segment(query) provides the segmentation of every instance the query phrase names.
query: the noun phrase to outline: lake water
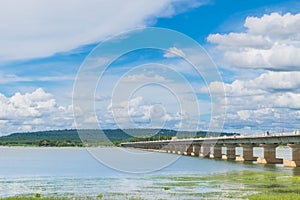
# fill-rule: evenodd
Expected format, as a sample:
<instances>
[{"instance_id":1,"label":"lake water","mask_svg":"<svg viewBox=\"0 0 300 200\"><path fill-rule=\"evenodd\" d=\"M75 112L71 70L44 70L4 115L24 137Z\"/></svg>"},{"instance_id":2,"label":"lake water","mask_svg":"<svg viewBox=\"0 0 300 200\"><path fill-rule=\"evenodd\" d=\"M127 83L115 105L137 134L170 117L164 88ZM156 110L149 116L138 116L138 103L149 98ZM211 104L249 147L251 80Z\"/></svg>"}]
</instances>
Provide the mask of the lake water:
<instances>
[{"instance_id":1,"label":"lake water","mask_svg":"<svg viewBox=\"0 0 300 200\"><path fill-rule=\"evenodd\" d=\"M293 173L298 173L298 169L285 168L280 165L275 166L269 165L246 164L239 162L234 162L210 159L205 159L161 153L151 153L152 157L147 166L162 160L177 160L162 169L149 173L137 173L139 174L121 172L127 166L138 166L138 164L120 154L118 148L94 148L98 153L110 158L118 163L121 159L120 166L121 171L116 170L106 166L96 159L85 148L62 148L0 147L0 197L6 197L18 195L27 195L39 193L43 196L66 197L95 197L100 194L113 199L119 199L119 196L148 198L155 194L160 198L169 198L171 194L162 190L163 186L168 185L169 177L188 176L204 176L212 174L241 170L260 170L283 171ZM211 192L215 190L205 183L200 183L194 187L181 187L171 191L174 193L183 194L191 192ZM279 151L279 157L284 157L288 150L283 149ZM129 150L134 153L146 153L138 150ZM260 154L261 150L257 149L255 154Z\"/></svg>"}]
</instances>

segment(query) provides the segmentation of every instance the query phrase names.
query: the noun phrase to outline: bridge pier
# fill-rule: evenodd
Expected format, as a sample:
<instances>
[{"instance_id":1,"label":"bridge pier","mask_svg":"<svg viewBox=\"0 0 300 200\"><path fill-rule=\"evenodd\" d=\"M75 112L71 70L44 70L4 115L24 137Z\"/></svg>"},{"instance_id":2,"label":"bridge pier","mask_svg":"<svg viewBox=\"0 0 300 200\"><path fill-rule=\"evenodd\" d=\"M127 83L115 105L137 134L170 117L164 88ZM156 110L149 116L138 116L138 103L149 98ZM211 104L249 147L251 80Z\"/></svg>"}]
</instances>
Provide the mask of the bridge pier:
<instances>
[{"instance_id":1,"label":"bridge pier","mask_svg":"<svg viewBox=\"0 0 300 200\"><path fill-rule=\"evenodd\" d=\"M173 153L173 145L168 144L167 149L167 153Z\"/></svg>"},{"instance_id":2,"label":"bridge pier","mask_svg":"<svg viewBox=\"0 0 300 200\"><path fill-rule=\"evenodd\" d=\"M283 159L280 159L276 158L276 147L279 145L273 144L262 144L264 145L259 145L262 146L264 149L264 157L262 158L257 158L257 163L262 164L281 164L283 163Z\"/></svg>"},{"instance_id":3,"label":"bridge pier","mask_svg":"<svg viewBox=\"0 0 300 200\"><path fill-rule=\"evenodd\" d=\"M243 152L242 156L240 156L236 157L236 161L256 161L257 159L257 158L253 156L253 151L254 145L250 144L245 144L241 145Z\"/></svg>"},{"instance_id":4,"label":"bridge pier","mask_svg":"<svg viewBox=\"0 0 300 200\"><path fill-rule=\"evenodd\" d=\"M222 156L222 159L228 159L232 160L236 159L236 145L232 145L228 144L226 146L226 155Z\"/></svg>"},{"instance_id":5,"label":"bridge pier","mask_svg":"<svg viewBox=\"0 0 300 200\"><path fill-rule=\"evenodd\" d=\"M290 144L292 145L288 145L292 150L292 160L284 160L284 166L291 167L295 167L300 166L300 144Z\"/></svg>"},{"instance_id":6,"label":"bridge pier","mask_svg":"<svg viewBox=\"0 0 300 200\"><path fill-rule=\"evenodd\" d=\"M166 145L162 144L158 144L158 151L161 152L167 153L165 152L167 152Z\"/></svg>"},{"instance_id":7,"label":"bridge pier","mask_svg":"<svg viewBox=\"0 0 300 200\"><path fill-rule=\"evenodd\" d=\"M186 152L185 150L184 154L187 155L191 156L193 152L193 146L191 143L190 145L186 145Z\"/></svg>"},{"instance_id":8,"label":"bridge pier","mask_svg":"<svg viewBox=\"0 0 300 200\"><path fill-rule=\"evenodd\" d=\"M189 149L190 145L183 145L184 147L182 154L184 155L188 155L188 147Z\"/></svg>"},{"instance_id":9,"label":"bridge pier","mask_svg":"<svg viewBox=\"0 0 300 200\"><path fill-rule=\"evenodd\" d=\"M160 145L159 144L155 144L155 146L154 144L152 148L156 150L160 150Z\"/></svg>"},{"instance_id":10,"label":"bridge pier","mask_svg":"<svg viewBox=\"0 0 300 200\"><path fill-rule=\"evenodd\" d=\"M167 144L163 144L161 148L165 153L169 153L169 145Z\"/></svg>"},{"instance_id":11,"label":"bridge pier","mask_svg":"<svg viewBox=\"0 0 300 200\"><path fill-rule=\"evenodd\" d=\"M176 154L177 154L177 150L176 146L178 145L173 144L171 149L171 153Z\"/></svg>"},{"instance_id":12,"label":"bridge pier","mask_svg":"<svg viewBox=\"0 0 300 200\"><path fill-rule=\"evenodd\" d=\"M194 145L193 146L193 153L194 155L193 156L199 157L200 153L201 146L196 144Z\"/></svg>"},{"instance_id":13,"label":"bridge pier","mask_svg":"<svg viewBox=\"0 0 300 200\"><path fill-rule=\"evenodd\" d=\"M183 152L186 152L186 145L180 144L178 145L176 146L178 146L177 153L177 154L181 155L185 153Z\"/></svg>"},{"instance_id":14,"label":"bridge pier","mask_svg":"<svg viewBox=\"0 0 300 200\"><path fill-rule=\"evenodd\" d=\"M175 144L172 144L174 145L170 145L172 146L171 151L171 153L176 154L177 153L176 149L177 149Z\"/></svg>"},{"instance_id":15,"label":"bridge pier","mask_svg":"<svg viewBox=\"0 0 300 200\"><path fill-rule=\"evenodd\" d=\"M157 147L159 151L165 152L164 148L163 150L164 145L160 144L158 144Z\"/></svg>"},{"instance_id":16,"label":"bridge pier","mask_svg":"<svg viewBox=\"0 0 300 200\"><path fill-rule=\"evenodd\" d=\"M167 153L172 153L171 146L170 144L169 144L165 146L165 149Z\"/></svg>"},{"instance_id":17,"label":"bridge pier","mask_svg":"<svg viewBox=\"0 0 300 200\"><path fill-rule=\"evenodd\" d=\"M210 149L211 145L207 144L203 144L201 147L202 150L201 151L200 156L203 157L209 157L210 155Z\"/></svg>"},{"instance_id":18,"label":"bridge pier","mask_svg":"<svg viewBox=\"0 0 300 200\"><path fill-rule=\"evenodd\" d=\"M214 152L212 157L215 158L222 158L222 145L217 145L217 143L214 147Z\"/></svg>"}]
</instances>

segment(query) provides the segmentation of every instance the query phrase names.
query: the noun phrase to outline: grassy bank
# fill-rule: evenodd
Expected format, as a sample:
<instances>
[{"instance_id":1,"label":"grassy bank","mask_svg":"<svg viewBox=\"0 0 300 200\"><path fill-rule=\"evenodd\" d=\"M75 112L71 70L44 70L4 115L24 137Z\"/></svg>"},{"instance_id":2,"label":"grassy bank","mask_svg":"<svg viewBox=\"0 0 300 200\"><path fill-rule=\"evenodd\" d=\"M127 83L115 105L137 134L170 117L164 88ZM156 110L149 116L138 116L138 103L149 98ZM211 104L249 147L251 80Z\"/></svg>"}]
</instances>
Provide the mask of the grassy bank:
<instances>
[{"instance_id":1,"label":"grassy bank","mask_svg":"<svg viewBox=\"0 0 300 200\"><path fill-rule=\"evenodd\" d=\"M179 187L196 186L200 183L206 183L213 189L217 190L214 192L208 192L204 194L193 194L206 199L239 199L262 200L295 200L300 199L300 176L294 176L284 173L275 172L257 171L243 171L239 172L235 172L211 176L201 177L180 177L166 178L171 180L167 185L170 190L173 188ZM188 195L193 195L192 193Z\"/></svg>"},{"instance_id":2,"label":"grassy bank","mask_svg":"<svg viewBox=\"0 0 300 200\"><path fill-rule=\"evenodd\" d=\"M69 200L66 198L44 198L30 197L10 197L8 198L4 198L2 199L9 200L40 200L38 199L45 200Z\"/></svg>"},{"instance_id":3,"label":"grassy bank","mask_svg":"<svg viewBox=\"0 0 300 200\"><path fill-rule=\"evenodd\" d=\"M214 180L220 183L222 182L226 182L233 185L238 185L243 193L240 197L243 197L247 199L254 200L293 200L300 199L300 176L292 176L284 173L272 172L250 171L243 171L241 172L237 172L213 177ZM233 188L232 194L235 193Z\"/></svg>"},{"instance_id":4,"label":"grassy bank","mask_svg":"<svg viewBox=\"0 0 300 200\"><path fill-rule=\"evenodd\" d=\"M213 199L238 199L261 200L300 200L300 176L294 176L290 174L278 172L256 171L242 171L238 172L234 172L208 176L187 175L183 176L155 176L145 179L145 181L153 181L153 185L146 187L142 185L135 189L134 194L127 191L116 193L106 191L100 194L92 194L88 197L76 197L71 199L127 199L131 200L136 199ZM18 200L22 199L29 200L36 200L41 199L45 200L68 199L66 198L47 198L45 195L29 194L24 196L5 198L7 200Z\"/></svg>"}]
</instances>

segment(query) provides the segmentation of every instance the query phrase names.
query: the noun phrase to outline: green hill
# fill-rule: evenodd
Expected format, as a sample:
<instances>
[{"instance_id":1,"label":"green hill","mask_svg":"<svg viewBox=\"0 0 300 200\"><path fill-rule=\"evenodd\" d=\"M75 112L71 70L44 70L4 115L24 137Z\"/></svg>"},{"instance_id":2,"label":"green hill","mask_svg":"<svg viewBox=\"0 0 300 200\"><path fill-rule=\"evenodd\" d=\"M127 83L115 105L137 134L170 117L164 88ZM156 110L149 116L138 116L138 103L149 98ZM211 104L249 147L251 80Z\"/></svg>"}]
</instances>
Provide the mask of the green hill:
<instances>
[{"instance_id":1,"label":"green hill","mask_svg":"<svg viewBox=\"0 0 300 200\"><path fill-rule=\"evenodd\" d=\"M202 137L208 136L229 135L234 135L231 133L217 133L202 131L195 132L185 131L178 131L166 129L127 129L123 130L119 129L94 130L90 129L84 130L63 130L41 131L36 132L16 133L6 136L0 137L0 145L5 146L55 146L59 147L68 146L75 146L79 147L84 146L110 146L117 145L123 142L134 141L160 140L165 139L171 139L172 136L176 136L179 138Z\"/></svg>"}]
</instances>

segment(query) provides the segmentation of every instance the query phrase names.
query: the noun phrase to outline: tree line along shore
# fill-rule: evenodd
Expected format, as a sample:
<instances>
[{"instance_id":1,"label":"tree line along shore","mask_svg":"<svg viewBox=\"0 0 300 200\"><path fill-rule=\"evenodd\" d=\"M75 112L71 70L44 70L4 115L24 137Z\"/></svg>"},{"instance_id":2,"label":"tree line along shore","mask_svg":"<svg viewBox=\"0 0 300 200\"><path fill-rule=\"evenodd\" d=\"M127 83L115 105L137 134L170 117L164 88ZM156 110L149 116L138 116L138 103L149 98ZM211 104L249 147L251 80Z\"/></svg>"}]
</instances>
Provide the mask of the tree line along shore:
<instances>
[{"instance_id":1,"label":"tree line along shore","mask_svg":"<svg viewBox=\"0 0 300 200\"><path fill-rule=\"evenodd\" d=\"M103 130L95 129L89 129L81 130L71 129L69 130L61 130L41 131L33 132L15 133L5 136L0 137L0 146L19 146L62 147L76 147L99 146L117 146L124 142L150 141L159 140L168 140L175 136L178 138L195 138L204 137L208 135L213 136L233 135L236 133L218 133L203 131L191 132L193 131L179 131L167 129L127 129L123 130L119 129L107 129Z\"/></svg>"}]
</instances>

